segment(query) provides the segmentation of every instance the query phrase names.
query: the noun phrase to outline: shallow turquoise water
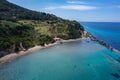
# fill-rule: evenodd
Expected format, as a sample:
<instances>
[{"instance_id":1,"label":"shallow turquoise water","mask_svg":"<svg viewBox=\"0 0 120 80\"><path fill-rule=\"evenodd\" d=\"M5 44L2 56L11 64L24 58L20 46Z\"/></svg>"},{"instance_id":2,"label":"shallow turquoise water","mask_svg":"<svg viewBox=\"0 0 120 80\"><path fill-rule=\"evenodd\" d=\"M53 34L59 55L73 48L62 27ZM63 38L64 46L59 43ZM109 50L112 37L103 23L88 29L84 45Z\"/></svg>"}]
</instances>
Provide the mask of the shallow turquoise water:
<instances>
[{"instance_id":1,"label":"shallow turquoise water","mask_svg":"<svg viewBox=\"0 0 120 80\"><path fill-rule=\"evenodd\" d=\"M5 64L1 65L0 66L0 80L120 80L120 76L119 78L120 72L120 65L119 60L118 60L120 56L117 54L100 45L95 42L93 42L88 39L85 39L87 40L68 43L67 43L59 45L38 51L34 52L33 53L22 57ZM110 74L116 74L119 76L117 77L116 77Z\"/></svg>"}]
</instances>

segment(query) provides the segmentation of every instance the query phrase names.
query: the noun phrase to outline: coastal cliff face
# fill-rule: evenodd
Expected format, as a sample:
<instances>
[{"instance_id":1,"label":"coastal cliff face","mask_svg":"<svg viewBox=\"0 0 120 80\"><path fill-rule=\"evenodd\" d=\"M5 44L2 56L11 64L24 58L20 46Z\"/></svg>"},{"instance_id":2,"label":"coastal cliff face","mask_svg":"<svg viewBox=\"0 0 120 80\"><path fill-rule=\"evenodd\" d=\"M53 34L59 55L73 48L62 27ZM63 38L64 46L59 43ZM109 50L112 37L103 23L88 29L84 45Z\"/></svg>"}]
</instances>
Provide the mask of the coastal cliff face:
<instances>
[{"instance_id":1,"label":"coastal cliff face","mask_svg":"<svg viewBox=\"0 0 120 80\"><path fill-rule=\"evenodd\" d=\"M19 51L27 49L36 45L42 45L52 43L54 42L54 39L52 39L56 36L63 39L74 39L82 37L84 30L83 26L81 26L81 24L76 21L72 21L63 19L55 16L55 15L43 13L44 12L38 12L26 9L9 2L6 0L0 0L0 57L2 57L10 53L15 52L19 52Z\"/></svg>"}]
</instances>

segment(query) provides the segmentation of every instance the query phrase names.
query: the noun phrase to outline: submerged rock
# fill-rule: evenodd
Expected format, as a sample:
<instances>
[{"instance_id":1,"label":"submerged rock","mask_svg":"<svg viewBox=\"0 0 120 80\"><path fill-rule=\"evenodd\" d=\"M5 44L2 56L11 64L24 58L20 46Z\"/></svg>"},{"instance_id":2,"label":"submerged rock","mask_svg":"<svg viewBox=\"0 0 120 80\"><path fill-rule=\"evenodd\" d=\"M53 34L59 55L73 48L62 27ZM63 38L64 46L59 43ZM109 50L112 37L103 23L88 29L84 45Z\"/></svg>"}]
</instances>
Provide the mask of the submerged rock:
<instances>
[{"instance_id":1,"label":"submerged rock","mask_svg":"<svg viewBox=\"0 0 120 80\"><path fill-rule=\"evenodd\" d=\"M78 66L76 65L72 66L75 68Z\"/></svg>"},{"instance_id":2,"label":"submerged rock","mask_svg":"<svg viewBox=\"0 0 120 80\"><path fill-rule=\"evenodd\" d=\"M87 65L90 66L90 64Z\"/></svg>"},{"instance_id":3,"label":"submerged rock","mask_svg":"<svg viewBox=\"0 0 120 80\"><path fill-rule=\"evenodd\" d=\"M111 77L112 76L118 79L119 77L120 79L120 75L117 73L111 73Z\"/></svg>"},{"instance_id":4,"label":"submerged rock","mask_svg":"<svg viewBox=\"0 0 120 80\"><path fill-rule=\"evenodd\" d=\"M117 71L120 72L120 70Z\"/></svg>"}]
</instances>

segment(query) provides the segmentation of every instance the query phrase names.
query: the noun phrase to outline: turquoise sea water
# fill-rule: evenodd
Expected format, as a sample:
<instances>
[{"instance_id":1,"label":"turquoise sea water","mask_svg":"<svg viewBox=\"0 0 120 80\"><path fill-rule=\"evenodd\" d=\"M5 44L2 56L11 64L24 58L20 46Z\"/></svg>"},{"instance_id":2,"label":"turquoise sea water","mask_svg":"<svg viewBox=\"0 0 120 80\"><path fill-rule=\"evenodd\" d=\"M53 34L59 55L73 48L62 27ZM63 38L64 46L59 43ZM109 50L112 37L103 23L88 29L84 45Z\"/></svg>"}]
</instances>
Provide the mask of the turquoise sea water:
<instances>
[{"instance_id":1,"label":"turquoise sea water","mask_svg":"<svg viewBox=\"0 0 120 80\"><path fill-rule=\"evenodd\" d=\"M96 37L99 39L100 39L107 43L113 47L119 50L120 50L120 22L84 22L80 23L85 27L85 29L91 33Z\"/></svg>"},{"instance_id":2,"label":"turquoise sea water","mask_svg":"<svg viewBox=\"0 0 120 80\"><path fill-rule=\"evenodd\" d=\"M80 41L68 43L63 44L54 46L49 48L34 52L31 54L24 56L21 57L7 63L0 65L0 80L120 80L120 54L118 54L109 50L105 47L97 43L92 41L88 38L87 39ZM86 30L90 32L99 39L103 40L107 43L116 48L120 50L120 27L120 23L85 23L85 22L81 24L85 27Z\"/></svg>"},{"instance_id":3,"label":"turquoise sea water","mask_svg":"<svg viewBox=\"0 0 120 80\"><path fill-rule=\"evenodd\" d=\"M120 80L120 64L118 58L119 60L120 56L95 42L94 42L89 39L85 39L85 40L58 45L45 49L39 51L33 52L33 53L19 58L7 63L0 65L0 80Z\"/></svg>"}]
</instances>

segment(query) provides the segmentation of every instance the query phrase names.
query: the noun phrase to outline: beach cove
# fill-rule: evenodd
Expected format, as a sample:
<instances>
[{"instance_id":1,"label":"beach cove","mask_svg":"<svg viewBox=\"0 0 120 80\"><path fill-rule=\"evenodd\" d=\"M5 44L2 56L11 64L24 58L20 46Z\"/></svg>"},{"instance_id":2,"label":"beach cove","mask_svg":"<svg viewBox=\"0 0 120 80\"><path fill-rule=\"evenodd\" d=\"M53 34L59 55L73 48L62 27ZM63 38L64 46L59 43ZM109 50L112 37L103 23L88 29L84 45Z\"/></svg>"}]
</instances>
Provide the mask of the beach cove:
<instances>
[{"instance_id":1,"label":"beach cove","mask_svg":"<svg viewBox=\"0 0 120 80\"><path fill-rule=\"evenodd\" d=\"M86 39L75 41L69 43L65 43L60 45L57 45L44 49L33 52L31 52L32 54L27 55L20 58L17 58L8 63L7 63L0 65L0 72L1 80L16 80L14 79L21 80L27 80L25 79L34 80L76 80L81 80L79 79L86 80L119 80L120 78L120 71L119 73L120 68L119 59L119 55L116 53L111 51L105 47L101 45L96 42L92 41L91 40L90 38L86 38ZM7 70L7 74L6 72Z\"/></svg>"},{"instance_id":2,"label":"beach cove","mask_svg":"<svg viewBox=\"0 0 120 80\"><path fill-rule=\"evenodd\" d=\"M54 43L53 43L43 46L37 46L30 48L29 49L25 51L21 51L17 53L11 53L1 58L0 59L0 64L2 64L10 61L14 59L22 56L25 55L29 54L35 51L43 49L57 45L61 44L56 42ZM65 43L77 41L84 39L85 38L77 38L79 39L75 39L63 40L62 43Z\"/></svg>"},{"instance_id":3,"label":"beach cove","mask_svg":"<svg viewBox=\"0 0 120 80\"><path fill-rule=\"evenodd\" d=\"M98 44L103 46L104 47L108 48L109 50L114 52L120 54L120 51L114 48L108 44L103 41L98 39L95 37L90 33L86 31L84 31L83 36L84 37L76 39L62 40L64 39L59 40L61 38L58 38L58 42L57 40L55 43L47 44L49 45L45 44L44 46L39 45L41 46L37 46L37 45L34 47L28 49L24 51L21 51L17 53L11 53L1 58L0 59L0 64L2 64L10 61L25 55L30 54L36 51L47 48L57 45L65 43L76 42L77 41L86 40L87 38L87 37L91 39L93 42L97 42ZM90 42L88 41L87 41L88 43Z\"/></svg>"}]
</instances>

